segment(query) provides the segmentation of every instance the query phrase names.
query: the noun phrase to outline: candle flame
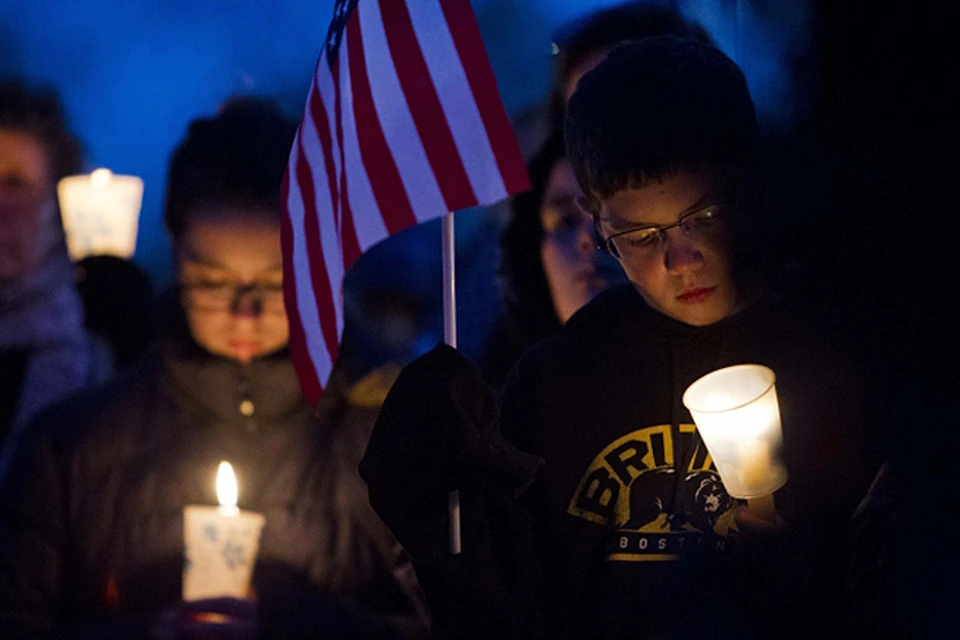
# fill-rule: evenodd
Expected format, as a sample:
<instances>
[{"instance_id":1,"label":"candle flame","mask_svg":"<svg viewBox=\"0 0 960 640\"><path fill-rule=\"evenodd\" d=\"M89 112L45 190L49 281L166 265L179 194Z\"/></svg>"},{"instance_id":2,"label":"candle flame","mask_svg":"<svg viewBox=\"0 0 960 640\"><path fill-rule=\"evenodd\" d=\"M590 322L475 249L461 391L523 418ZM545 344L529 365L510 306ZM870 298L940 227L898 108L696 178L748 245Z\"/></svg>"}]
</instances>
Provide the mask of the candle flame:
<instances>
[{"instance_id":1,"label":"candle flame","mask_svg":"<svg viewBox=\"0 0 960 640\"><path fill-rule=\"evenodd\" d=\"M231 464L226 461L221 461L218 468L216 483L216 488L219 504L224 507L231 507L236 508L238 500L238 488L235 474Z\"/></svg>"},{"instance_id":2,"label":"candle flame","mask_svg":"<svg viewBox=\"0 0 960 640\"><path fill-rule=\"evenodd\" d=\"M104 188L110 183L113 174L109 169L101 168L93 171L90 175L91 184L97 188Z\"/></svg>"}]
</instances>

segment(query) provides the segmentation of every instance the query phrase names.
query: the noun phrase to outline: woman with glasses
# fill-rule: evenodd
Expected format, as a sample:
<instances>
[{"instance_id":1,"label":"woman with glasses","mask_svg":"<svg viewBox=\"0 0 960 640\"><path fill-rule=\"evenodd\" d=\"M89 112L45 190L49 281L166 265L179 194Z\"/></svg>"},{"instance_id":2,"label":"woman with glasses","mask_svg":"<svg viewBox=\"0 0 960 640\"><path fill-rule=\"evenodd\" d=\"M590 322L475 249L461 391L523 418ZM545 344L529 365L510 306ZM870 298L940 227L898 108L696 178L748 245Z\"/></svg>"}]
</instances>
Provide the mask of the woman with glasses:
<instances>
[{"instance_id":1,"label":"woman with glasses","mask_svg":"<svg viewBox=\"0 0 960 640\"><path fill-rule=\"evenodd\" d=\"M564 150L562 135L556 134L548 139L528 165L532 189L516 197L512 204L512 216L501 238L499 276L506 312L499 320L486 346L480 365L488 382L496 389L502 385L511 367L529 346L556 333L575 312L609 286L624 280L623 273L609 254L599 250L592 220L577 206L576 199L581 193Z\"/></svg>"},{"instance_id":2,"label":"woman with glasses","mask_svg":"<svg viewBox=\"0 0 960 640\"><path fill-rule=\"evenodd\" d=\"M179 295L171 299L173 320L144 363L101 393L61 407L39 419L17 449L0 492L0 628L13 635L52 631L96 637L178 637L192 629L188 610L220 614L216 637L250 637L258 629L269 637L409 637L427 629L416 597L417 587L401 550L367 505L365 490L355 474L357 437L318 419L304 400L287 351L288 327L281 288L280 187L295 129L272 103L251 99L229 101L215 117L195 120L170 162L164 217L174 243ZM230 462L237 476L240 507L266 517L249 599L182 605L183 511L187 505L216 505L215 478L220 461Z\"/></svg>"}]
</instances>

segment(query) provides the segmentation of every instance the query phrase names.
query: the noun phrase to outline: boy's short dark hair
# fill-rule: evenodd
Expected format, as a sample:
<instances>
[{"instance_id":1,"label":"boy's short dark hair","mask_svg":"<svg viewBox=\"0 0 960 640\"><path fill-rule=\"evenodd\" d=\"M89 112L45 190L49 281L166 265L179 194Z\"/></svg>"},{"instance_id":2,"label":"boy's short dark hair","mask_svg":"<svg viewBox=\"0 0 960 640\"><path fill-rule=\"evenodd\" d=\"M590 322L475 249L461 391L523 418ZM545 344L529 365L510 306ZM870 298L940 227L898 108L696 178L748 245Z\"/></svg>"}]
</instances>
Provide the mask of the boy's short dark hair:
<instances>
[{"instance_id":1,"label":"boy's short dark hair","mask_svg":"<svg viewBox=\"0 0 960 640\"><path fill-rule=\"evenodd\" d=\"M28 135L41 143L47 150L53 188L65 176L80 173L82 161L81 145L68 130L59 97L55 91L48 89L34 89L17 80L2 80L0 84L0 129Z\"/></svg>"},{"instance_id":2,"label":"boy's short dark hair","mask_svg":"<svg viewBox=\"0 0 960 640\"><path fill-rule=\"evenodd\" d=\"M555 85L551 98L551 127L562 131L566 99L564 87L572 73L586 59L599 52L606 52L622 42L663 35L672 35L711 43L709 36L701 26L686 19L672 3L646 0L636 0L631 2L603 8L561 26L552 37L558 49L554 62Z\"/></svg>"},{"instance_id":3,"label":"boy's short dark hair","mask_svg":"<svg viewBox=\"0 0 960 640\"><path fill-rule=\"evenodd\" d=\"M176 241L187 227L191 210L196 207L223 206L273 211L280 217L280 189L296 127L272 100L261 98L244 97L233 99L226 103L215 117L194 120L190 125L187 136L172 154L169 166L164 217L166 226Z\"/></svg>"},{"instance_id":4,"label":"boy's short dark hair","mask_svg":"<svg viewBox=\"0 0 960 640\"><path fill-rule=\"evenodd\" d=\"M660 36L620 45L604 61L582 78L569 104L565 124L567 152L582 188L595 209L597 198L606 198L625 188L639 188L679 171L713 170L722 178L732 174L750 158L759 140L755 110L742 72L725 54L705 43L671 36Z\"/></svg>"}]
</instances>

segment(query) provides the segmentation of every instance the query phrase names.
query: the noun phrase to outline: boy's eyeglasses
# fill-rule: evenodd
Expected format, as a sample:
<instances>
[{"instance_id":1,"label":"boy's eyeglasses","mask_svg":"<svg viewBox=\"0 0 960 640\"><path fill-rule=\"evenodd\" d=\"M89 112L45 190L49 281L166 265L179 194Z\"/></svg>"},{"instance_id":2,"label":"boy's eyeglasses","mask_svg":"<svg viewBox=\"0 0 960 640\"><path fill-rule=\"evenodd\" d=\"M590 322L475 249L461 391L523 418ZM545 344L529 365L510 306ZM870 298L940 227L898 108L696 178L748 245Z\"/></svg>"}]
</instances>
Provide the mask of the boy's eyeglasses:
<instances>
[{"instance_id":1,"label":"boy's eyeglasses","mask_svg":"<svg viewBox=\"0 0 960 640\"><path fill-rule=\"evenodd\" d=\"M619 231L603 239L599 221L596 221L597 233L600 240L600 248L604 248L618 259L627 260L649 257L659 250L666 239L668 230L677 227L688 237L702 237L715 235L723 230L723 220L726 213L730 211L732 204L725 202L718 202L705 205L685 213L673 224L665 225L646 224Z\"/></svg>"},{"instance_id":2,"label":"boy's eyeglasses","mask_svg":"<svg viewBox=\"0 0 960 640\"><path fill-rule=\"evenodd\" d=\"M181 288L184 293L186 304L192 308L204 311L226 311L235 312L239 307L240 300L247 296L251 296L255 313L277 314L285 311L282 284L219 282L196 281L194 282L181 282Z\"/></svg>"}]
</instances>

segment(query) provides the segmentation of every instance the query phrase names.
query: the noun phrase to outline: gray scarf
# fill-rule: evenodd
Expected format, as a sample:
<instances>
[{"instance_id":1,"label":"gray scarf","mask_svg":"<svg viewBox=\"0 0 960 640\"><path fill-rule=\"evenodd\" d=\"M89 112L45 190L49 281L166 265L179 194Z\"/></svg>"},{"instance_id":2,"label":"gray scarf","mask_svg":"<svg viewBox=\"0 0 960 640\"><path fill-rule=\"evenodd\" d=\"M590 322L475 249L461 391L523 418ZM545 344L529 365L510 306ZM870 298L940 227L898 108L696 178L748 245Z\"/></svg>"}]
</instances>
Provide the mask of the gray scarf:
<instances>
[{"instance_id":1,"label":"gray scarf","mask_svg":"<svg viewBox=\"0 0 960 640\"><path fill-rule=\"evenodd\" d=\"M21 395L5 448L27 420L41 408L68 395L86 385L104 379L109 368L109 357L90 337L84 329L82 304L73 282L73 268L64 251L53 251L38 269L24 278L0 284L0 350L25 350L28 358Z\"/></svg>"}]
</instances>

